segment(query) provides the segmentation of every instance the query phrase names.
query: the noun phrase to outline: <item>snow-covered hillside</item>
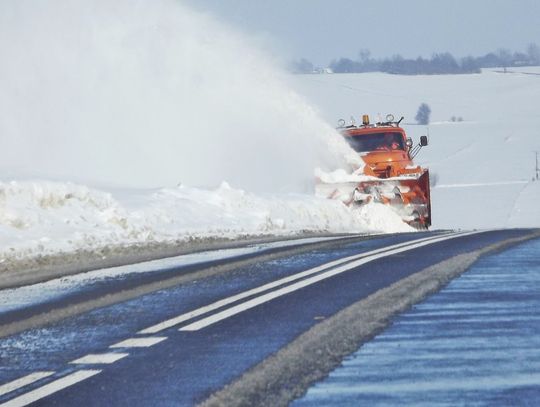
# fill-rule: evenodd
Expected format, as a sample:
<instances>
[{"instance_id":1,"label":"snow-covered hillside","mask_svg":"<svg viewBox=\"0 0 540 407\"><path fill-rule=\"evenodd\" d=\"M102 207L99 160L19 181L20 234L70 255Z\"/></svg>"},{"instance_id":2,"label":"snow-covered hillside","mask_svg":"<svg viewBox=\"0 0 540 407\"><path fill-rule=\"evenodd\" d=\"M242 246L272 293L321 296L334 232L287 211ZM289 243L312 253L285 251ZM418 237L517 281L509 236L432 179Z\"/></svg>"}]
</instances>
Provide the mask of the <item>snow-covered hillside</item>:
<instances>
[{"instance_id":1,"label":"snow-covered hillside","mask_svg":"<svg viewBox=\"0 0 540 407\"><path fill-rule=\"evenodd\" d=\"M404 122L413 123L418 106L425 101L432 109L430 126L404 125L405 129L416 139L429 132L430 145L422 150L416 159L420 164L429 166L435 186L432 191L434 228L459 228L540 227L540 182L532 182L535 165L535 150L540 152L540 135L537 97L540 93L540 67L527 67L504 74L494 70L486 70L480 75L402 76L377 73L328 75L309 75L297 76L292 79L298 91L319 108L319 113L330 122L336 123L339 118L348 119L353 114L359 122L361 114L368 113L375 119L377 114L393 113L396 117L405 116ZM452 116L461 117L464 121L451 121Z\"/></svg>"}]
</instances>

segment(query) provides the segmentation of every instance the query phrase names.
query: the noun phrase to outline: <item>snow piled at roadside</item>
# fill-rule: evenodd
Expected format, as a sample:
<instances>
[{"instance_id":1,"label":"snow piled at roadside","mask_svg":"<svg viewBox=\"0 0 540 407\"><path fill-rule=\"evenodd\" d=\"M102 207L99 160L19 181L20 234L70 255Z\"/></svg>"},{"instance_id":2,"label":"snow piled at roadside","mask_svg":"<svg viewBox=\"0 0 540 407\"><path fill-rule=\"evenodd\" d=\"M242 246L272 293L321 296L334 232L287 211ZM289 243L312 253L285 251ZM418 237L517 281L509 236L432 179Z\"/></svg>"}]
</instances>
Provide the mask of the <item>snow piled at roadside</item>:
<instances>
[{"instance_id":1,"label":"snow piled at roadside","mask_svg":"<svg viewBox=\"0 0 540 407\"><path fill-rule=\"evenodd\" d=\"M392 210L382 205L374 204L358 209L351 209L338 202L301 194L257 195L233 188L225 183L215 190L208 190L184 187L150 190L124 190L111 193L69 183L38 181L13 182L0 182L0 262L43 255L103 248L109 245L120 246L188 240L194 238L228 237L232 238L245 235L290 235L301 232L337 232L366 233L412 231Z\"/></svg>"},{"instance_id":2,"label":"snow piled at roadside","mask_svg":"<svg viewBox=\"0 0 540 407\"><path fill-rule=\"evenodd\" d=\"M330 184L335 183L350 183L348 182L356 183L373 180L378 180L374 177L363 175L363 166L357 169L352 172L349 172L344 169L339 168L331 172L325 171L319 168L315 168L315 175L321 182Z\"/></svg>"}]
</instances>

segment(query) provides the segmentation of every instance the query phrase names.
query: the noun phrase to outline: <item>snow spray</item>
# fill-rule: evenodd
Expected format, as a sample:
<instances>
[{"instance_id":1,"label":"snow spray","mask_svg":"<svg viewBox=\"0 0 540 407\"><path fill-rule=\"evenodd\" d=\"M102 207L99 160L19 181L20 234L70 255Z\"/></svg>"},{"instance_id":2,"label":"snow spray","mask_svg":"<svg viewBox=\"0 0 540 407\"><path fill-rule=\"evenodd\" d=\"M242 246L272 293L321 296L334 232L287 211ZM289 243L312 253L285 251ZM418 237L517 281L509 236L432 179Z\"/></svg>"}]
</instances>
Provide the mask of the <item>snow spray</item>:
<instances>
[{"instance_id":1,"label":"snow spray","mask_svg":"<svg viewBox=\"0 0 540 407\"><path fill-rule=\"evenodd\" d=\"M337 165L342 152L349 152L345 144L303 99L286 86L285 73L277 68L273 58L263 53L248 39L208 16L194 11L174 0L80 0L5 0L0 3L0 131L3 155L0 166L4 177L67 180L105 186L154 187L184 185L213 187L226 180L234 187L255 191L304 191L313 180L313 168Z\"/></svg>"}]
</instances>

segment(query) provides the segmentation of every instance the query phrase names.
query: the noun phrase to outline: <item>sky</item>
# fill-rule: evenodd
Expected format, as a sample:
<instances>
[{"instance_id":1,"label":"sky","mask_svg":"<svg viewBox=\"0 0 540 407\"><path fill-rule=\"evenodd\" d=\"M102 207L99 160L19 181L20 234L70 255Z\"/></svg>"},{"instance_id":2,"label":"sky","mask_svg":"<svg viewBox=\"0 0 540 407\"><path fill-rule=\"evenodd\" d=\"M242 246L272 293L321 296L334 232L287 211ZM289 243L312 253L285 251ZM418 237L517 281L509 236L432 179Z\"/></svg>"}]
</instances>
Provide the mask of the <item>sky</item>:
<instances>
[{"instance_id":1,"label":"sky","mask_svg":"<svg viewBox=\"0 0 540 407\"><path fill-rule=\"evenodd\" d=\"M450 52L458 57L470 55L477 56L502 48L507 48L513 51L524 51L530 42L540 43L540 0L448 0L444 1L422 0L331 0L180 0L195 9L209 14L249 35L278 57L287 60L305 58L320 66L327 66L331 60L341 57L356 58L360 49L369 49L373 57L389 57L398 53L405 57L430 56L435 52Z\"/></svg>"}]
</instances>

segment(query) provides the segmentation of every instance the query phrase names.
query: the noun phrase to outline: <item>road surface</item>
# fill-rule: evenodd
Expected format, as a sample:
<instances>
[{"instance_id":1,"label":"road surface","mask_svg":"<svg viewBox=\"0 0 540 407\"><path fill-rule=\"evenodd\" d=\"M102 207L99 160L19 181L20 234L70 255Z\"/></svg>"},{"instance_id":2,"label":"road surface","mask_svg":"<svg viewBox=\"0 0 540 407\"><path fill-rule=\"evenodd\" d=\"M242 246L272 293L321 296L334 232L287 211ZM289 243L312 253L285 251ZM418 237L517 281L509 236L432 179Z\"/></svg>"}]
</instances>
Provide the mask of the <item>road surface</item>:
<instances>
[{"instance_id":1,"label":"road surface","mask_svg":"<svg viewBox=\"0 0 540 407\"><path fill-rule=\"evenodd\" d=\"M540 319L538 313L540 306L540 239L534 239L504 251L484 257L472 266L468 272L457 278L439 292L395 318L391 326L344 361L342 365L321 382L310 388L305 396L293 403L293 407L310 406L350 406L367 405L372 406L405 405L424 406L443 405L534 406L540 399Z\"/></svg>"},{"instance_id":2,"label":"road surface","mask_svg":"<svg viewBox=\"0 0 540 407\"><path fill-rule=\"evenodd\" d=\"M344 336L338 333L346 324L335 320L335 316L416 276L437 264L455 264L470 253L508 241L528 238L539 231L522 229L466 232L430 232L370 237L363 236L270 244L265 246L239 248L69 276L43 283L1 291L0 334L0 406L42 405L47 406L125 406L219 404L283 404L305 391L311 379L290 384L291 389L265 384L272 377L286 377L282 369L300 369L296 377L310 378L315 369L321 375L336 365L336 360L326 358L323 352L340 354L359 342L343 343ZM335 334L320 342L322 355L295 354L298 339L311 332L317 337L317 329L331 322L336 324ZM379 331L392 314L408 306L406 301L397 308L377 317ZM247 391L234 391L234 398L222 388L231 383L239 389L247 386ZM249 380L260 380L266 390L259 391L253 386ZM375 333L365 332L357 339L361 342ZM418 298L439 287L431 285Z\"/></svg>"}]
</instances>

